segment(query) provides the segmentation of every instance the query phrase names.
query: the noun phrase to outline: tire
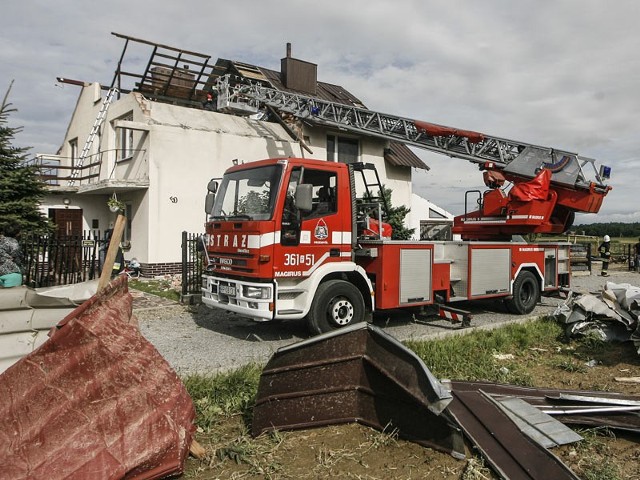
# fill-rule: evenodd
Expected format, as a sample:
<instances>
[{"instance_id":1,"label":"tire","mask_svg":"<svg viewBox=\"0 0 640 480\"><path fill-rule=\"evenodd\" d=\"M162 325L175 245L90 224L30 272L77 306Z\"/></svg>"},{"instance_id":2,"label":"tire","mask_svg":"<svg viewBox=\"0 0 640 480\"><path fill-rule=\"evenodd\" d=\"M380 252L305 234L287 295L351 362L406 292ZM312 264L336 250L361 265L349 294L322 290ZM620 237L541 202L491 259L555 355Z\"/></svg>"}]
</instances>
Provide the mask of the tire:
<instances>
[{"instance_id":1,"label":"tire","mask_svg":"<svg viewBox=\"0 0 640 480\"><path fill-rule=\"evenodd\" d=\"M528 271L521 271L518 275L513 285L513 296L509 298L505 299L505 307L512 313L521 315L531 313L540 299L540 286L537 277L532 273Z\"/></svg>"},{"instance_id":2,"label":"tire","mask_svg":"<svg viewBox=\"0 0 640 480\"><path fill-rule=\"evenodd\" d=\"M319 285L307 317L307 321L309 329L313 335L329 332L350 325L364 321L365 317L365 309L364 300L359 290L351 283L341 280L330 280Z\"/></svg>"}]
</instances>

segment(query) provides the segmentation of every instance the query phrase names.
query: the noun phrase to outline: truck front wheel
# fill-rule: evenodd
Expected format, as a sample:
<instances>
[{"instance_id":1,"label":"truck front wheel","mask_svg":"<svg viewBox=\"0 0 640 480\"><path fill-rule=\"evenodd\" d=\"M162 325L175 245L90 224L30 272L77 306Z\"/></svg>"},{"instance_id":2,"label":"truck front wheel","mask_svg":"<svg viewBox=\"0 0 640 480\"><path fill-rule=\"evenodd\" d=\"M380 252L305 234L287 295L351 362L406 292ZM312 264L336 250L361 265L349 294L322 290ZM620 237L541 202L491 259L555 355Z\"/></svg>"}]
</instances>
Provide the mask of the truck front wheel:
<instances>
[{"instance_id":1,"label":"truck front wheel","mask_svg":"<svg viewBox=\"0 0 640 480\"><path fill-rule=\"evenodd\" d=\"M505 300L505 305L510 312L516 314L528 314L534 309L540 298L540 286L537 277L532 273L528 271L521 271L518 275L513 285L513 296Z\"/></svg>"},{"instance_id":2,"label":"truck front wheel","mask_svg":"<svg viewBox=\"0 0 640 480\"><path fill-rule=\"evenodd\" d=\"M312 334L319 334L331 331L356 323L364 321L365 315L364 300L359 290L351 283L341 280L329 280L319 286L307 317L308 326Z\"/></svg>"}]
</instances>

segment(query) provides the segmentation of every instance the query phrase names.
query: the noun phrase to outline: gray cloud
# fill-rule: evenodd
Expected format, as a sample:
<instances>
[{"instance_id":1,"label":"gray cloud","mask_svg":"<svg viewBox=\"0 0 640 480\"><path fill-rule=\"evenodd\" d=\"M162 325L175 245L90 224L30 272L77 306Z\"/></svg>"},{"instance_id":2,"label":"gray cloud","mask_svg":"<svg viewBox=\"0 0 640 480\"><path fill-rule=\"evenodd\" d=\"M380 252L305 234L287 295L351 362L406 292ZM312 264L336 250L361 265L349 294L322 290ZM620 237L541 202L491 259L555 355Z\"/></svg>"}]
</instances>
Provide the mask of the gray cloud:
<instances>
[{"instance_id":1,"label":"gray cloud","mask_svg":"<svg viewBox=\"0 0 640 480\"><path fill-rule=\"evenodd\" d=\"M442 1L399 0L394 2L280 0L220 2L189 0L182 2L113 0L101 5L78 1L10 0L3 7L0 91L15 79L10 100L19 111L10 118L13 125L25 127L17 142L33 147L32 152L56 152L76 102L77 87L56 85L56 76L110 84L123 41L111 35L112 31L220 57L240 60L277 69L287 42L293 42L293 56L318 64L319 79L344 86L375 110L578 152L613 166L612 190L598 215L579 216L577 221L640 221L635 192L640 170L637 126L640 115L640 96L636 90L640 75L640 33L636 27L640 4L631 0L619 0L610 5L598 0L567 0L560 2L534 0ZM481 176L474 165L419 151L433 170L416 174L415 190L454 213L462 213L465 189L481 187Z\"/></svg>"}]
</instances>

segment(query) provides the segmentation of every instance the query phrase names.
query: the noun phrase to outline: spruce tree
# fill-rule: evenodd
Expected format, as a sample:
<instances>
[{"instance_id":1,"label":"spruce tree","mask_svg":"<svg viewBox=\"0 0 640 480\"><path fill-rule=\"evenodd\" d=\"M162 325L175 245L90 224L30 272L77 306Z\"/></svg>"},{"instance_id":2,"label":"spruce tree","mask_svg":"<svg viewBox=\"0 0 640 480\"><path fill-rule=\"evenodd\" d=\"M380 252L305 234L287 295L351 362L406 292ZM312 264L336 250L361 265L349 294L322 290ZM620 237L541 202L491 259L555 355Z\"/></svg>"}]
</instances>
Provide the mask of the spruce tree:
<instances>
[{"instance_id":1,"label":"spruce tree","mask_svg":"<svg viewBox=\"0 0 640 480\"><path fill-rule=\"evenodd\" d=\"M384 185L381 185L382 189L378 191L378 198L382 198L385 200L388 207L388 211L385 215L383 211L383 221L387 222L392 228L391 240L410 240L415 231L415 228L407 228L405 224L405 218L410 212L410 208L404 205L397 207L393 207L391 202L392 190ZM364 197L368 201L372 201L372 195L365 194Z\"/></svg>"},{"instance_id":2,"label":"spruce tree","mask_svg":"<svg viewBox=\"0 0 640 480\"><path fill-rule=\"evenodd\" d=\"M385 220L392 226L392 240L410 240L416 229L406 227L405 222L405 218L410 212L410 208L404 205L396 207L392 206L391 198L393 190L382 185L382 194L386 200L389 207L388 215Z\"/></svg>"},{"instance_id":3,"label":"spruce tree","mask_svg":"<svg viewBox=\"0 0 640 480\"><path fill-rule=\"evenodd\" d=\"M49 222L41 213L38 208L46 192L46 185L40 180L37 167L26 163L28 148L12 146L16 134L20 132L21 128L10 127L8 123L9 114L16 111L7 101L11 85L3 99L0 109L0 230L9 225L17 225L21 232L43 233L50 230Z\"/></svg>"}]
</instances>

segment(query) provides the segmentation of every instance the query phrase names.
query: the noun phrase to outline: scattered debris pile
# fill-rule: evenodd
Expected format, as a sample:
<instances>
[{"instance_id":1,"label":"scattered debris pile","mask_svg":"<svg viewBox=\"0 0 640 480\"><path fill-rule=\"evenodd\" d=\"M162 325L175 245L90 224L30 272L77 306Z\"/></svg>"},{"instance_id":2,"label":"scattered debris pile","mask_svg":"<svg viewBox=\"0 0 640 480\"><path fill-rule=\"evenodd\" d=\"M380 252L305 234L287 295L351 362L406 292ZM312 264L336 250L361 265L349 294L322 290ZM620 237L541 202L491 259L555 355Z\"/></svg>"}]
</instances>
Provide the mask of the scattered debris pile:
<instances>
[{"instance_id":1,"label":"scattered debris pile","mask_svg":"<svg viewBox=\"0 0 640 480\"><path fill-rule=\"evenodd\" d=\"M438 381L418 356L385 332L369 324L357 324L278 349L262 372L254 412L252 435L256 435L276 429L291 430L352 422L356 422L381 430L392 428L399 436L450 454L459 459L466 457L463 436L478 450L502 479L577 479L576 475L548 449L583 439L567 425L600 427L640 434L640 398L610 393L531 388L485 382Z\"/></svg>"},{"instance_id":2,"label":"scattered debris pile","mask_svg":"<svg viewBox=\"0 0 640 480\"><path fill-rule=\"evenodd\" d=\"M566 326L565 330L567 337L572 338L588 335L595 335L604 341L632 341L640 355L640 326L638 320L640 316L640 288L626 283L622 284L607 282L601 292L597 294L576 294L572 292L564 303L558 307L554 313L555 318Z\"/></svg>"},{"instance_id":3,"label":"scattered debris pile","mask_svg":"<svg viewBox=\"0 0 640 480\"><path fill-rule=\"evenodd\" d=\"M159 353L129 321L132 315L132 299L124 276L120 276L70 313L52 330L49 340L0 375L0 478L13 480L37 478L57 479L78 478L100 478L155 479L182 472L186 456L192 443L195 413L192 401L177 375Z\"/></svg>"},{"instance_id":4,"label":"scattered debris pile","mask_svg":"<svg viewBox=\"0 0 640 480\"><path fill-rule=\"evenodd\" d=\"M555 446L580 441L581 437L563 425L572 425L582 427L602 428L640 434L640 397L628 396L615 393L535 388L485 382L451 381L451 388L454 398L447 410L461 426L467 436L500 477L506 479L576 479L575 474L547 449Z\"/></svg>"}]
</instances>

